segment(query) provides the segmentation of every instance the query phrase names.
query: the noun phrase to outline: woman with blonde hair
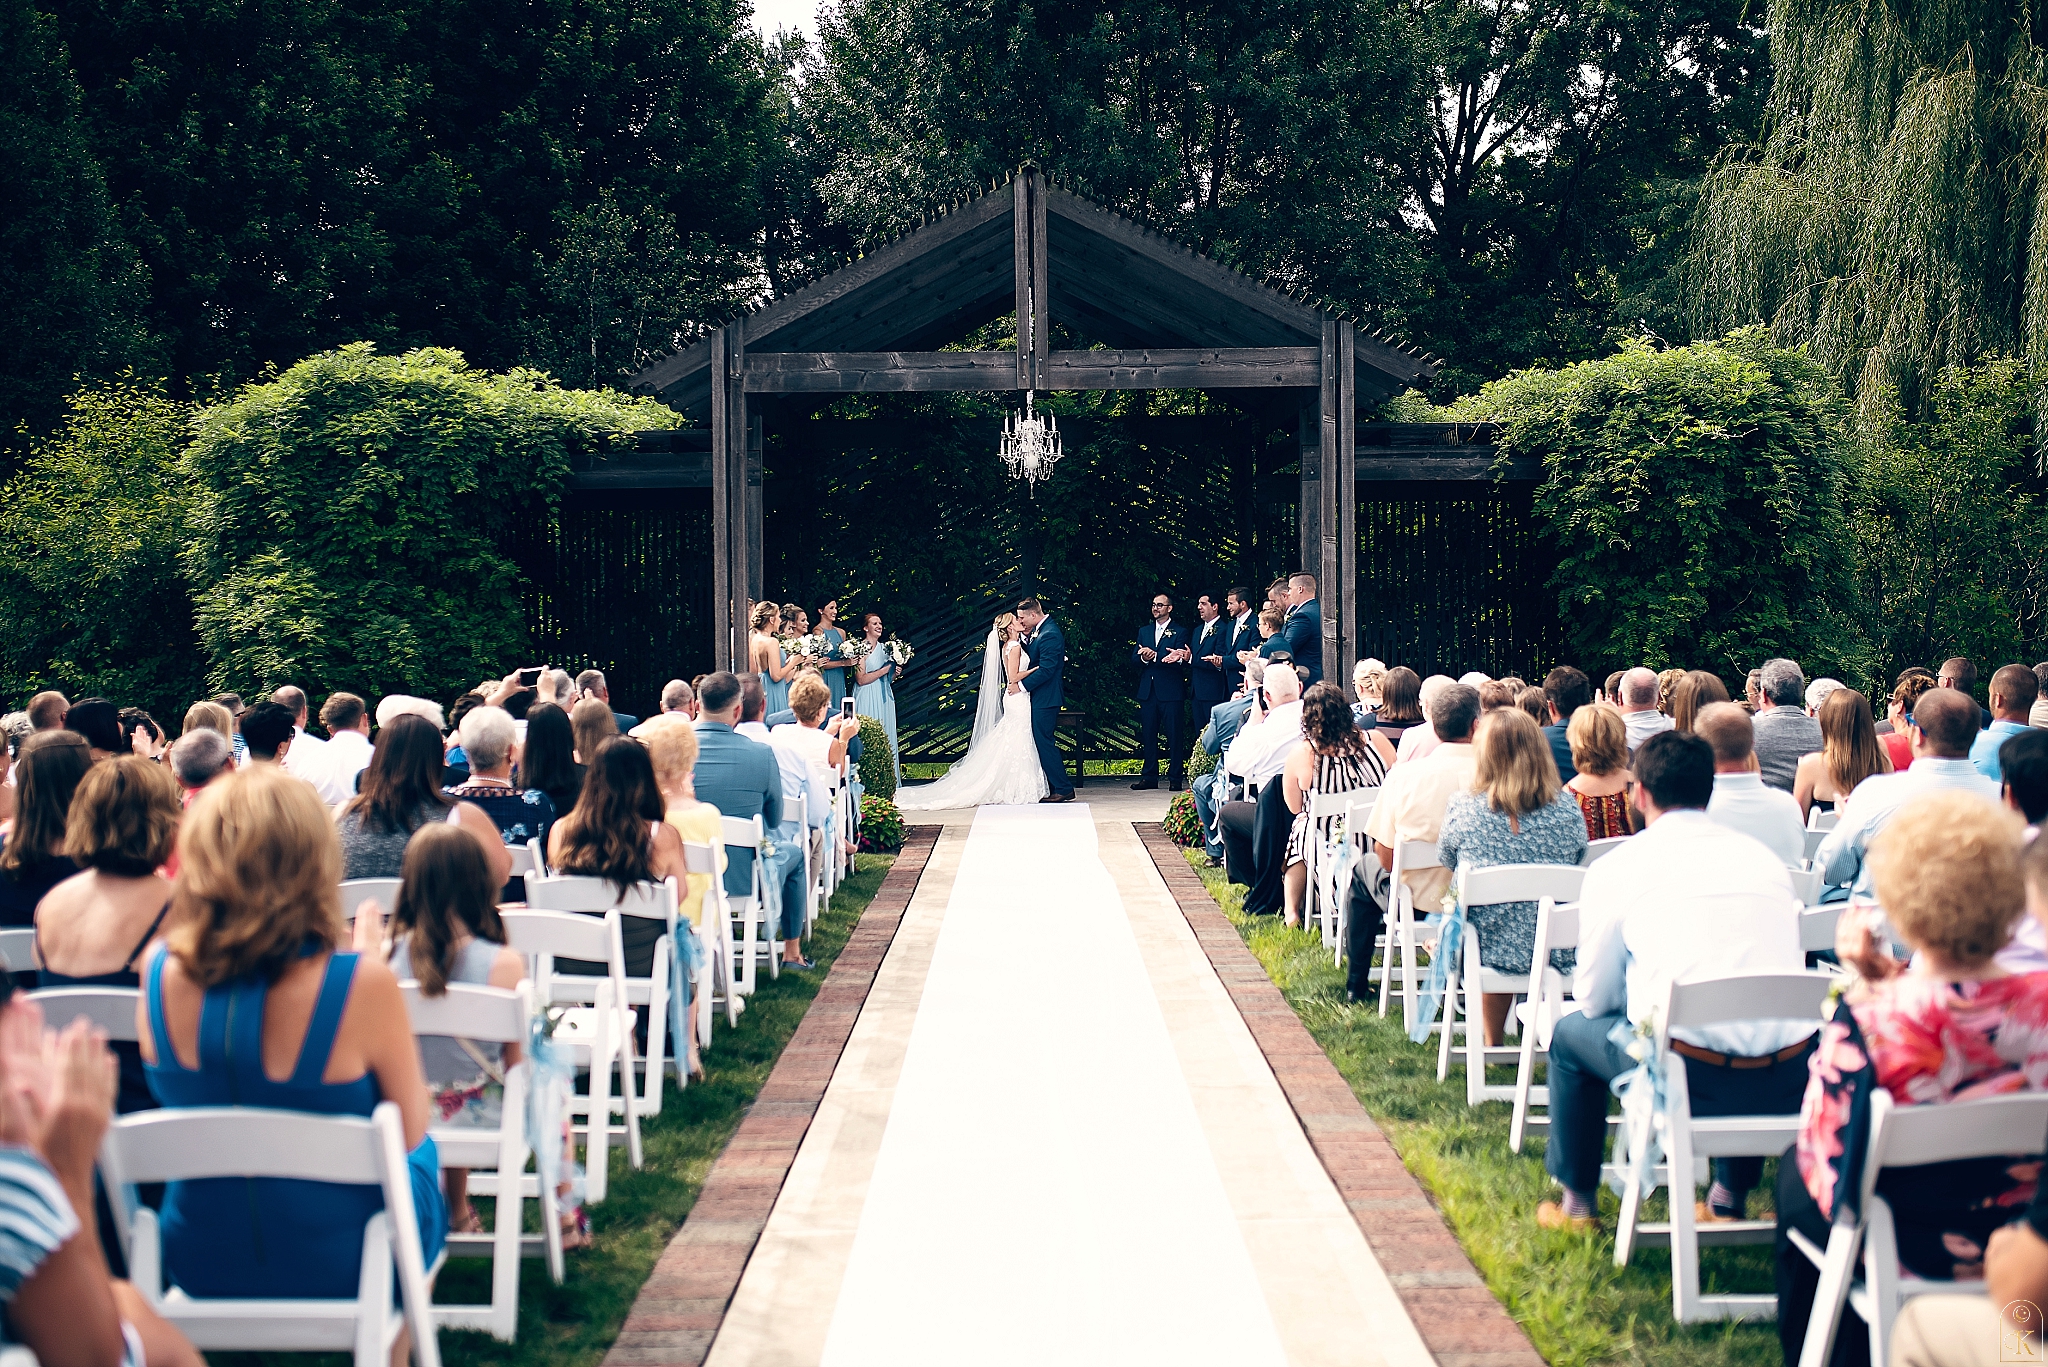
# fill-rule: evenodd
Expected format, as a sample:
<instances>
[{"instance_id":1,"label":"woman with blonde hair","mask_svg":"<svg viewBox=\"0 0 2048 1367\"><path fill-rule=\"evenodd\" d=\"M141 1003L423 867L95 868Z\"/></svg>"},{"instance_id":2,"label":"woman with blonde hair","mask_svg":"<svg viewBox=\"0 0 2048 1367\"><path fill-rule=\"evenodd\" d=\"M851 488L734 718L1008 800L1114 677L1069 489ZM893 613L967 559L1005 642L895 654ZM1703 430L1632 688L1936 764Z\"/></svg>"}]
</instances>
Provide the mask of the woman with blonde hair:
<instances>
[{"instance_id":1,"label":"woman with blonde hair","mask_svg":"<svg viewBox=\"0 0 2048 1367\"><path fill-rule=\"evenodd\" d=\"M693 775L700 748L693 723L682 714L670 713L654 717L638 731L653 766L656 785L666 806L663 819L683 841L713 847L721 872L726 864L720 811L711 804L700 801L695 797ZM711 886L713 875L706 873L688 873L680 885L680 915L694 926L701 926L705 893Z\"/></svg>"},{"instance_id":2,"label":"woman with blonde hair","mask_svg":"<svg viewBox=\"0 0 2048 1367\"><path fill-rule=\"evenodd\" d=\"M935 782L899 789L895 804L904 812L996 805L1034 804L1047 795L1051 785L1040 764L1033 734L1030 696L1020 685L1026 670L1018 619L1007 611L995 618L985 644L975 723L967 754ZM880 642L880 619L869 613L864 619L871 641ZM885 721L892 747L895 743L893 697ZM868 685L862 684L856 700L862 699ZM816 748L816 739L802 742Z\"/></svg>"},{"instance_id":3,"label":"woman with blonde hair","mask_svg":"<svg viewBox=\"0 0 2048 1367\"><path fill-rule=\"evenodd\" d=\"M1671 714L1673 721L1673 729L1681 733L1690 734L1699 711L1710 703L1731 701L1730 694L1718 676L1710 671L1692 670L1684 673L1673 688Z\"/></svg>"},{"instance_id":4,"label":"woman with blonde hair","mask_svg":"<svg viewBox=\"0 0 2048 1367\"><path fill-rule=\"evenodd\" d=\"M775 632L782 626L782 608L771 600L755 604L750 617L751 632L748 656L749 669L759 674L766 699L766 712L771 713L787 708L788 684L798 667L781 644ZM591 751L585 751L583 762L588 764Z\"/></svg>"},{"instance_id":5,"label":"woman with blonde hair","mask_svg":"<svg viewBox=\"0 0 2048 1367\"><path fill-rule=\"evenodd\" d=\"M1819 705L1818 716L1822 733L1822 749L1800 757L1795 773L1794 794L1806 818L1817 804L1824 810L1838 809L1863 779L1893 770L1892 760L1877 735L1871 706L1863 693L1844 687L1830 692Z\"/></svg>"},{"instance_id":6,"label":"woman with blonde hair","mask_svg":"<svg viewBox=\"0 0 2048 1367\"><path fill-rule=\"evenodd\" d=\"M1593 703L1576 710L1566 730L1576 776L1564 786L1580 807L1589 841L1633 835L1639 828L1639 816L1629 798L1632 781L1629 766L1626 723L1618 708L1608 703Z\"/></svg>"},{"instance_id":7,"label":"woman with blonde hair","mask_svg":"<svg viewBox=\"0 0 2048 1367\"><path fill-rule=\"evenodd\" d=\"M577 762L587 766L604 741L619 734L616 718L607 701L592 697L576 702L569 714L574 740L574 752Z\"/></svg>"},{"instance_id":8,"label":"woman with blonde hair","mask_svg":"<svg viewBox=\"0 0 2048 1367\"><path fill-rule=\"evenodd\" d=\"M446 1217L420 1059L396 976L380 959L347 950L338 897L342 854L333 821L311 786L270 764L226 775L183 819L171 934L146 959L137 1023L151 1088L165 1108L238 1106L367 1117L385 1099L399 1107L410 1158L412 1197L426 1260L431 1266L445 1239ZM296 1180L224 1178L173 1182L167 1189L161 1219L164 1265L170 1280L194 1297L355 1299L365 1223L383 1205L380 1188Z\"/></svg>"},{"instance_id":9,"label":"woman with blonde hair","mask_svg":"<svg viewBox=\"0 0 2048 1367\"><path fill-rule=\"evenodd\" d=\"M1438 843L1442 865L1448 869L1534 863L1576 865L1587 848L1587 827L1576 799L1565 792L1547 741L1532 719L1517 708L1483 713L1474 731L1474 786L1470 792L1454 795L1448 803ZM1467 925L1478 938L1482 966L1500 973L1525 976L1531 971L1537 906L1533 900L1464 907ZM1485 1044L1500 1044L1513 995L1489 993L1483 996Z\"/></svg>"},{"instance_id":10,"label":"woman with blonde hair","mask_svg":"<svg viewBox=\"0 0 2048 1367\"><path fill-rule=\"evenodd\" d=\"M1659 671L1657 675L1658 685L1658 706L1660 711L1667 716L1674 715L1676 690L1679 683L1684 677L1687 671L1674 667Z\"/></svg>"}]
</instances>

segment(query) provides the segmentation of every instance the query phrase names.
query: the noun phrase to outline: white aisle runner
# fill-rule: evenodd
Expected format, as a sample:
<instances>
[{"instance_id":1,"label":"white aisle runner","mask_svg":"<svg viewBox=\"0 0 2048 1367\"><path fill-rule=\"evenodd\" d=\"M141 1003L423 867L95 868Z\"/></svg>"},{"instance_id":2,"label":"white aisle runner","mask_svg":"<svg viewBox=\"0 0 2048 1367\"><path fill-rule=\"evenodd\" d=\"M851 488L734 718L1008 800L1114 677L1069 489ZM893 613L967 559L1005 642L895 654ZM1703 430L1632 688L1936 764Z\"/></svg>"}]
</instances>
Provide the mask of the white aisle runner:
<instances>
[{"instance_id":1,"label":"white aisle runner","mask_svg":"<svg viewBox=\"0 0 2048 1367\"><path fill-rule=\"evenodd\" d=\"M951 829L936 851L750 1265L711 1357L714 1364L823 1364L827 1367L951 1367L1031 1363L1260 1367L1285 1363L1426 1363L1429 1359L1391 1288L1312 1153L1259 1052L1127 823L1096 825L1081 805L981 809L965 842Z\"/></svg>"}]
</instances>

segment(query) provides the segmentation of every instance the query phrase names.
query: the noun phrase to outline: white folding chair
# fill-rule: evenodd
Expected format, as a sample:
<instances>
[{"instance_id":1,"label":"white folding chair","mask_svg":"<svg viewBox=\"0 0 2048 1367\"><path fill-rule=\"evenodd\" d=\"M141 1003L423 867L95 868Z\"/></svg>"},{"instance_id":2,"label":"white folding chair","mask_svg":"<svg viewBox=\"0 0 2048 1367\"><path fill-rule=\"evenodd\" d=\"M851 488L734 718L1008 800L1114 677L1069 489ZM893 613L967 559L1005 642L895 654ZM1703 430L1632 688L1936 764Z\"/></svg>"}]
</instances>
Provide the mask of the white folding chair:
<instances>
[{"instance_id":1,"label":"white folding chair","mask_svg":"<svg viewBox=\"0 0 2048 1367\"><path fill-rule=\"evenodd\" d=\"M728 1028L734 1028L746 1002L735 987L732 919L723 885L723 875L717 847L683 841L686 871L710 877L699 912L699 939L706 951L707 964L695 979L693 989L700 1046L710 1045L714 1010L723 1008Z\"/></svg>"},{"instance_id":2,"label":"white folding chair","mask_svg":"<svg viewBox=\"0 0 2048 1367\"><path fill-rule=\"evenodd\" d=\"M345 920L352 923L361 902L366 899L375 900L387 921L391 917L402 882L399 878L363 878L343 881L338 885L342 914Z\"/></svg>"},{"instance_id":3,"label":"white folding chair","mask_svg":"<svg viewBox=\"0 0 2048 1367\"><path fill-rule=\"evenodd\" d=\"M510 945L528 958L534 1000L544 1008L554 999L556 957L606 963L607 975L582 980L596 985L593 1006L564 1009L556 1022L553 1039L589 1068L589 1095L573 1098L569 1107L573 1135L576 1115L584 1116L586 1204L601 1203L608 1188L609 1141L623 1132L632 1168L642 1167L639 1113L634 1094L633 1010L625 1004L625 978L619 913L614 908L599 916L548 910L503 910L500 915ZM617 1072L624 1125L611 1125L614 1068Z\"/></svg>"},{"instance_id":4,"label":"white folding chair","mask_svg":"<svg viewBox=\"0 0 2048 1367\"><path fill-rule=\"evenodd\" d=\"M1580 861L1580 868L1588 867L1616 849L1632 837L1610 837L1588 842L1587 848Z\"/></svg>"},{"instance_id":5,"label":"white folding chair","mask_svg":"<svg viewBox=\"0 0 2048 1367\"><path fill-rule=\"evenodd\" d=\"M797 827L801 850L803 873L802 882L805 897L804 934L808 936L815 921L818 907L819 891L812 866L811 851L811 830L808 819L808 793L799 793L797 803Z\"/></svg>"},{"instance_id":6,"label":"white folding chair","mask_svg":"<svg viewBox=\"0 0 2048 1367\"><path fill-rule=\"evenodd\" d=\"M42 964L36 946L34 927L0 929L0 959L4 959L6 967L15 973L41 969Z\"/></svg>"},{"instance_id":7,"label":"white folding chair","mask_svg":"<svg viewBox=\"0 0 2048 1367\"><path fill-rule=\"evenodd\" d=\"M1817 806L1809 812L1807 829L1812 831L1827 832L1833 830L1839 823L1841 816L1839 808L1824 811Z\"/></svg>"},{"instance_id":8,"label":"white folding chair","mask_svg":"<svg viewBox=\"0 0 2048 1367\"><path fill-rule=\"evenodd\" d=\"M1831 832L1827 830L1810 828L1803 832L1803 859L1810 864L1819 849Z\"/></svg>"},{"instance_id":9,"label":"white folding chair","mask_svg":"<svg viewBox=\"0 0 2048 1367\"><path fill-rule=\"evenodd\" d=\"M1671 1251L1673 1316L1681 1324L1713 1319L1772 1318L1776 1313L1776 1295L1703 1295L1700 1289L1699 1246L1772 1242L1774 1221L1736 1220L1698 1226L1694 1210L1700 1161L1724 1157L1769 1157L1781 1154L1798 1137L1799 1112L1701 1118L1691 1115L1685 1058L1670 1049L1670 1032L1673 1027L1695 1029L1734 1022L1808 1020L1818 1031L1831 975L1802 973L1713 977L1670 984L1664 1008L1658 1013L1654 1065L1662 1070L1667 1101L1663 1137L1670 1220L1653 1224L1640 1222L1641 1205L1650 1194L1631 1172L1624 1186L1615 1249L1615 1266L1626 1266L1635 1244L1667 1243ZM2038 1149L2044 1129L2037 1129L2034 1142Z\"/></svg>"},{"instance_id":10,"label":"white folding chair","mask_svg":"<svg viewBox=\"0 0 2048 1367\"><path fill-rule=\"evenodd\" d=\"M737 896L727 893L728 914L738 923L734 929L739 992L750 996L755 989L759 963L764 955L769 964L771 979L779 977L780 954L771 929L765 926L765 881L758 850L765 838L765 824L759 815L751 818L721 817L722 835L730 864L736 850L747 850L752 879L747 894Z\"/></svg>"},{"instance_id":11,"label":"white folding chair","mask_svg":"<svg viewBox=\"0 0 2048 1367\"><path fill-rule=\"evenodd\" d=\"M128 1267L131 1282L146 1301L201 1351L352 1351L354 1367L385 1367L401 1326L410 1325L416 1367L439 1367L438 1340L413 1200L399 1107L386 1100L367 1118L236 1107L158 1109L117 1118L100 1148L101 1173L109 1192L127 1193L133 1184L216 1178L285 1178L381 1187L385 1206L365 1224L358 1294L350 1300L196 1298L165 1285L158 1215L145 1206L129 1209Z\"/></svg>"},{"instance_id":12,"label":"white folding chair","mask_svg":"<svg viewBox=\"0 0 2048 1367\"><path fill-rule=\"evenodd\" d=\"M1308 830L1304 851L1305 871L1304 918L1314 916L1319 922L1324 947L1335 951L1337 963L1342 961L1340 933L1342 912L1347 890L1335 886L1336 871L1328 861L1321 833L1330 822L1348 838L1363 830L1364 819L1378 798L1378 787L1324 793L1310 793L1307 812ZM1361 802L1364 815L1353 817Z\"/></svg>"},{"instance_id":13,"label":"white folding chair","mask_svg":"<svg viewBox=\"0 0 2048 1367\"><path fill-rule=\"evenodd\" d=\"M1412 1031L1420 993L1419 953L1419 931L1422 912L1415 907L1412 890L1407 887L1403 875L1408 870L1440 865L1440 855L1436 844L1397 838L1394 845L1389 892L1390 904L1386 948L1379 1001L1379 1014L1386 1016L1390 984L1398 957L1404 1028Z\"/></svg>"},{"instance_id":14,"label":"white folding chair","mask_svg":"<svg viewBox=\"0 0 2048 1367\"><path fill-rule=\"evenodd\" d=\"M527 880L527 905L540 909L596 915L615 908L621 917L621 935L627 921L652 921L660 927L648 976L624 975L624 1004L648 1011L647 1048L641 1063L646 1075L636 1103L642 1117L660 1114L664 1071L672 1066L679 1086L687 1082L687 1042L670 1040L671 957L678 951L674 940L680 892L673 876L658 883L642 882L629 886L622 895L610 880L586 875L558 875ZM554 977L549 1002L590 1006L595 1001L595 977L561 974Z\"/></svg>"},{"instance_id":15,"label":"white folding chair","mask_svg":"<svg viewBox=\"0 0 2048 1367\"><path fill-rule=\"evenodd\" d=\"M1510 1150L1519 1154L1526 1129L1548 1126L1549 1088L1534 1085L1534 1068L1539 1059L1545 1059L1556 1023L1573 1009L1570 979L1551 965L1551 951L1578 948L1581 909L1576 901L1561 903L1547 896L1540 899L1530 974L1526 987L1526 1001L1517 1009L1522 1018L1510 1135ZM1531 1115L1531 1106L1543 1106L1545 1115Z\"/></svg>"},{"instance_id":16,"label":"white folding chair","mask_svg":"<svg viewBox=\"0 0 2048 1367\"><path fill-rule=\"evenodd\" d=\"M1341 874L1336 868L1327 868L1324 878L1326 899L1333 928L1328 946L1332 949L1334 965L1341 966L1347 952L1350 893L1349 886L1339 886ZM1362 861L1373 857L1363 838L1365 829L1378 798L1380 789L1374 788L1355 791L1347 795L1341 819L1348 839L1360 844L1359 857ZM1392 955L1386 955L1378 969L1367 966L1367 983L1383 978L1392 961ZM1387 923L1383 920L1382 928L1368 954L1386 943Z\"/></svg>"},{"instance_id":17,"label":"white folding chair","mask_svg":"<svg viewBox=\"0 0 2048 1367\"><path fill-rule=\"evenodd\" d=\"M547 877L547 869L540 838L534 837L522 843L510 844L506 847L511 857L510 877Z\"/></svg>"},{"instance_id":18,"label":"white folding chair","mask_svg":"<svg viewBox=\"0 0 2048 1367\"><path fill-rule=\"evenodd\" d=\"M434 1313L441 1326L482 1330L505 1342L515 1342L521 1257L545 1255L551 1280L560 1285L564 1277L560 1221L554 1187L527 1175L526 1109L532 1071L530 1059L503 1069L501 1119L496 1127L429 1125L443 1167L471 1169L473 1194L482 1194L474 1179L487 1169L494 1177L495 1229L489 1233L448 1232L448 1256L489 1256L492 1260L491 1299L483 1305L435 1304ZM468 984L447 984L443 995L428 998L414 979L401 983L414 1036L444 1036L479 1043L526 1046L531 1004L527 983L516 991ZM523 1235L524 1200L530 1196L539 1202L541 1234Z\"/></svg>"},{"instance_id":19,"label":"white folding chair","mask_svg":"<svg viewBox=\"0 0 2048 1367\"><path fill-rule=\"evenodd\" d=\"M1519 1063L1520 1045L1484 1045L1483 1014L1473 1011L1475 994L1512 994L1528 991L1532 979L1484 969L1479 935L1468 922L1463 937L1462 962L1451 962L1442 1001L1442 1030L1439 1044L1438 1081L1446 1081L1453 1052L1463 1052L1468 1106L1487 1100L1515 1100L1517 1086L1488 1086L1484 1068L1490 1063ZM1477 869L1461 864L1456 876L1459 904L1465 907L1524 901L1577 902L1585 870L1577 865L1517 864ZM1465 1035L1462 1051L1455 1040L1460 1031Z\"/></svg>"},{"instance_id":20,"label":"white folding chair","mask_svg":"<svg viewBox=\"0 0 2048 1367\"><path fill-rule=\"evenodd\" d=\"M1874 1190L1883 1169L1974 1158L2039 1154L2048 1128L2048 1093L2036 1092L1940 1105L1899 1106L1882 1088L1873 1090L1868 1150L1862 1176L1860 1221L1851 1221L1843 1201L1824 1251L1797 1229L1788 1230L1791 1243L1820 1270L1820 1282L1799 1359L1799 1367L1823 1367L1831 1357L1844 1305L1854 1309L1867 1326L1873 1363L1890 1362L1888 1348L1895 1319L1907 1298L1922 1295L1986 1295L1984 1280L1933 1280L1901 1276L1894 1219L1888 1202Z\"/></svg>"},{"instance_id":21,"label":"white folding chair","mask_svg":"<svg viewBox=\"0 0 2048 1367\"><path fill-rule=\"evenodd\" d=\"M115 1041L136 1042L139 1036L137 1023L138 989L121 987L60 987L37 990L26 995L39 1005L49 1026L60 1030L79 1017L84 1017Z\"/></svg>"},{"instance_id":22,"label":"white folding chair","mask_svg":"<svg viewBox=\"0 0 2048 1367\"><path fill-rule=\"evenodd\" d=\"M1790 869L1789 872L1795 893L1802 907L1810 907L1818 905L1824 886L1821 873L1816 870L1804 869Z\"/></svg>"}]
</instances>

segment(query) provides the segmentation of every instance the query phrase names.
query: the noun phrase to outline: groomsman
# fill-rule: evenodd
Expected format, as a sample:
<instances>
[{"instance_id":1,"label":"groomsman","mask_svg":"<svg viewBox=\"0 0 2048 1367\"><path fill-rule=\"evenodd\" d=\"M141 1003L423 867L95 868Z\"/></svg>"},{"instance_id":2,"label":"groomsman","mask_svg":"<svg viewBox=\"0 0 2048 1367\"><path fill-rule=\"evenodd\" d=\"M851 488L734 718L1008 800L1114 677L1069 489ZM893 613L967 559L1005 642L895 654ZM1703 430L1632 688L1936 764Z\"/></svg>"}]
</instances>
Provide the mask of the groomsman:
<instances>
[{"instance_id":1,"label":"groomsman","mask_svg":"<svg viewBox=\"0 0 2048 1367\"><path fill-rule=\"evenodd\" d=\"M1162 724L1166 730L1170 786L1175 791L1182 789L1185 760L1182 717L1192 653L1187 631L1172 624L1172 601L1163 593L1154 596L1151 608L1153 621L1140 630L1132 658L1140 670L1138 689L1142 766L1140 780L1130 786L1141 790L1158 788L1158 732Z\"/></svg>"},{"instance_id":2,"label":"groomsman","mask_svg":"<svg viewBox=\"0 0 2048 1367\"><path fill-rule=\"evenodd\" d=\"M1296 572L1288 581L1289 613L1281 634L1296 665L1309 671L1303 688L1320 681L1323 677L1322 642L1322 620L1317 595L1318 587L1314 575Z\"/></svg>"},{"instance_id":3,"label":"groomsman","mask_svg":"<svg viewBox=\"0 0 2048 1367\"><path fill-rule=\"evenodd\" d=\"M1237 587L1228 590L1225 596L1225 610L1229 627L1228 648L1226 652L1226 668L1233 694L1243 689L1246 661L1256 655L1259 645L1256 612L1252 606L1248 588Z\"/></svg>"},{"instance_id":4,"label":"groomsman","mask_svg":"<svg viewBox=\"0 0 2048 1367\"><path fill-rule=\"evenodd\" d=\"M1218 604L1207 593L1198 598L1198 613L1201 625L1193 632L1192 690L1194 721L1197 730L1207 726L1210 711L1215 705L1228 699L1234 690L1226 664L1236 662L1229 652L1230 624L1222 619Z\"/></svg>"}]
</instances>

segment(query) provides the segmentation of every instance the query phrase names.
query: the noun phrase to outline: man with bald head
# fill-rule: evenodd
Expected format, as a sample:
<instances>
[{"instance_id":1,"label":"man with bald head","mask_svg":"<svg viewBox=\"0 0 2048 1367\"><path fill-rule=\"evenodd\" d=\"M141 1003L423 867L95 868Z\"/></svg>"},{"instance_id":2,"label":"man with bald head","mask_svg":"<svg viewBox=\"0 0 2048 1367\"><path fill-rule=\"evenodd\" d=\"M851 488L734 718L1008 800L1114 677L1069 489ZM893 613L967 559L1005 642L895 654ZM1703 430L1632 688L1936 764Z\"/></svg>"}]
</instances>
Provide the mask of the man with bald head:
<instances>
[{"instance_id":1,"label":"man with bald head","mask_svg":"<svg viewBox=\"0 0 2048 1367\"><path fill-rule=\"evenodd\" d=\"M1624 717L1628 749L1631 756L1652 735L1672 729L1674 720L1659 710L1659 683L1657 674L1645 666L1636 666L1622 675L1619 687L1619 709Z\"/></svg>"},{"instance_id":2,"label":"man with bald head","mask_svg":"<svg viewBox=\"0 0 2048 1367\"><path fill-rule=\"evenodd\" d=\"M1968 757L1979 730L1980 709L1973 698L1954 689L1939 687L1923 692L1906 721L1914 760L1906 770L1867 778L1847 797L1838 824L1816 852L1814 863L1829 886L1852 884L1851 903L1877 905L1868 858L1869 845L1900 807L1917 796L1942 789L1960 789L1978 794L1995 805L2001 800L2000 783L1978 772Z\"/></svg>"},{"instance_id":3,"label":"man with bald head","mask_svg":"<svg viewBox=\"0 0 2048 1367\"><path fill-rule=\"evenodd\" d=\"M1694 733L1709 743L1715 760L1714 792L1706 810L1710 821L1758 840L1786 865L1796 867L1804 861L1804 825L1798 803L1791 795L1763 784L1754 749L1753 726L1748 714L1734 703L1713 703L1701 709L1694 722Z\"/></svg>"}]
</instances>

